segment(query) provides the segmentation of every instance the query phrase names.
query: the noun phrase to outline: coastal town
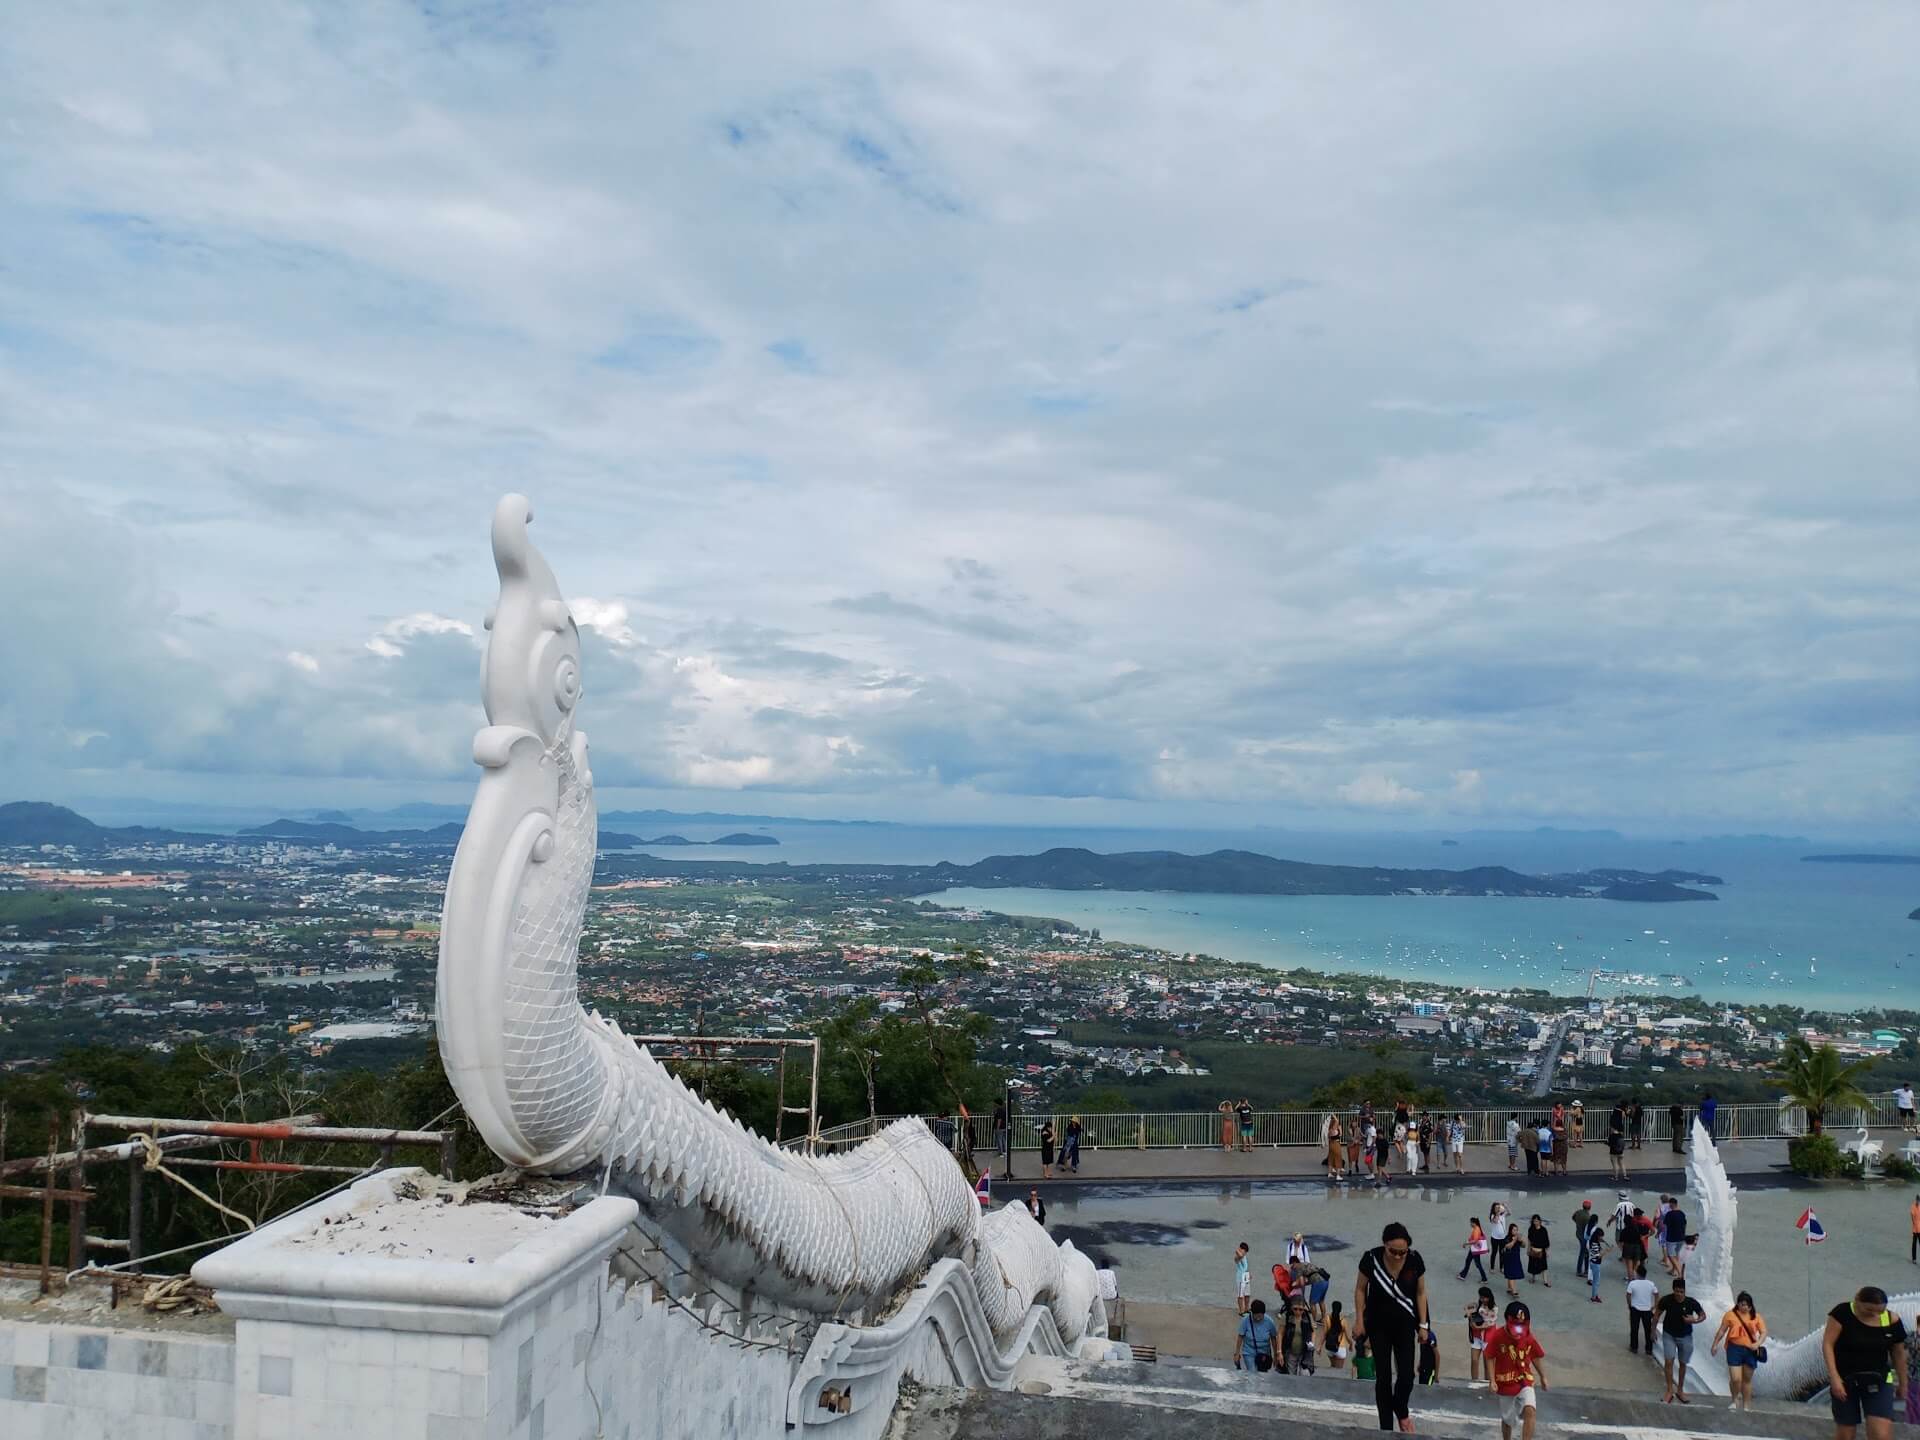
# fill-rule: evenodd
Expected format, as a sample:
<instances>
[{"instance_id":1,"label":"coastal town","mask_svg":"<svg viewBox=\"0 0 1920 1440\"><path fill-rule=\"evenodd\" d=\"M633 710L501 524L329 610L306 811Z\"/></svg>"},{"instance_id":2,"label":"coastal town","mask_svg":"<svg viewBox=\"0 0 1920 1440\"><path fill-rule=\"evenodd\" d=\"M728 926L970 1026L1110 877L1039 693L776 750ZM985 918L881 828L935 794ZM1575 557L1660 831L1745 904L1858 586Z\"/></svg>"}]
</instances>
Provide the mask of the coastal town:
<instances>
[{"instance_id":1,"label":"coastal town","mask_svg":"<svg viewBox=\"0 0 1920 1440\"><path fill-rule=\"evenodd\" d=\"M1248 1095L1263 1106L1300 1102L1339 1077L1391 1066L1460 1105L1583 1089L1693 1090L1708 1072L1723 1096L1759 1099L1771 1093L1767 1067L1795 1032L1855 1056L1913 1057L1913 1025L1896 1015L1839 1016L1711 1002L1692 995L1591 983L1592 994L1478 990L1370 976L1284 971L1120 943L1062 921L942 907L923 898L888 894L885 873L829 886L761 877L700 880L616 858L603 861L582 933L582 999L634 1033L803 1037L858 998L893 1013L917 1003L902 970L927 966L933 1007L986 1017L981 1055L1037 1100L1067 1104L1089 1096L1133 1108L1209 1108L1219 1094ZM315 1067L372 1066L419 1054L431 1032L441 893L450 851L429 846L371 846L214 840L121 845L102 855L39 845L0 852L0 1067L29 1071L82 1043L143 1047L159 1052L210 1042L285 1053Z\"/></svg>"}]
</instances>

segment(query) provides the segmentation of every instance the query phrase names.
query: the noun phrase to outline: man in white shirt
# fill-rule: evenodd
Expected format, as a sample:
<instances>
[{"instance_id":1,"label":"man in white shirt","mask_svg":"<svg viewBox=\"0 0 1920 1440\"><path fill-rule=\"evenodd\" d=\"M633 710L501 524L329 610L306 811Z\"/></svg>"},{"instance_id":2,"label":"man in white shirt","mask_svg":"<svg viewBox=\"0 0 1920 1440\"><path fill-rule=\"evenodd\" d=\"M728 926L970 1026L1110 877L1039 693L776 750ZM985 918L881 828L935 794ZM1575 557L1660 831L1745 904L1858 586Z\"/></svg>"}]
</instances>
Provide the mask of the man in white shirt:
<instances>
[{"instance_id":1,"label":"man in white shirt","mask_svg":"<svg viewBox=\"0 0 1920 1440\"><path fill-rule=\"evenodd\" d=\"M1903 1131L1912 1133L1916 1128L1915 1095L1911 1083L1903 1083L1895 1088L1894 1093L1895 1103L1898 1110Z\"/></svg>"},{"instance_id":2,"label":"man in white shirt","mask_svg":"<svg viewBox=\"0 0 1920 1440\"><path fill-rule=\"evenodd\" d=\"M1640 1351L1640 1339L1644 1334L1649 1359L1654 1356L1654 1309L1658 1296L1658 1286L1646 1277L1644 1265L1635 1266L1635 1277L1628 1282L1625 1288L1629 1312L1629 1351L1638 1355Z\"/></svg>"}]
</instances>

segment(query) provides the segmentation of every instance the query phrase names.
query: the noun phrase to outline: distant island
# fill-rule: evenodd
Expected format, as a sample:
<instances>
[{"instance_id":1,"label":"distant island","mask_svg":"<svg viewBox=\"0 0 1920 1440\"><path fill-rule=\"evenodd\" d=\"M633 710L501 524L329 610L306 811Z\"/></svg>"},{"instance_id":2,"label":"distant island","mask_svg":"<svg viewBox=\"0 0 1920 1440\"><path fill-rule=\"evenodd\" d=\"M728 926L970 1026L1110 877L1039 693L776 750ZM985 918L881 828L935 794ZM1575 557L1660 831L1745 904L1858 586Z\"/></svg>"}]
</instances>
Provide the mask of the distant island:
<instances>
[{"instance_id":1,"label":"distant island","mask_svg":"<svg viewBox=\"0 0 1920 1440\"><path fill-rule=\"evenodd\" d=\"M710 841L698 841L676 834L668 834L644 840L627 839L629 844L636 847L749 846L778 846L781 842L774 836L747 832L739 832L725 835ZM603 832L602 844L607 844Z\"/></svg>"},{"instance_id":2,"label":"distant island","mask_svg":"<svg viewBox=\"0 0 1920 1440\"><path fill-rule=\"evenodd\" d=\"M1864 864L1891 865L1920 865L1920 855L1887 854L1883 853L1861 853L1855 854L1810 855L1801 857L1804 863Z\"/></svg>"},{"instance_id":3,"label":"distant island","mask_svg":"<svg viewBox=\"0 0 1920 1440\"><path fill-rule=\"evenodd\" d=\"M247 845L286 843L355 849L395 846L453 849L464 831L464 823L450 821L425 829L368 831L335 821L304 821L282 819L229 834L193 832L143 826L104 827L65 807L41 802L12 802L0 806L0 846L57 846L89 851L134 844ZM605 848L628 848L642 843L633 835L601 828L598 843Z\"/></svg>"},{"instance_id":4,"label":"distant island","mask_svg":"<svg viewBox=\"0 0 1920 1440\"><path fill-rule=\"evenodd\" d=\"M1917 908L1907 917L1911 920L1920 921L1920 908Z\"/></svg>"},{"instance_id":5,"label":"distant island","mask_svg":"<svg viewBox=\"0 0 1920 1440\"><path fill-rule=\"evenodd\" d=\"M1647 872L1612 869L1533 877L1497 865L1463 870L1407 869L1311 864L1234 849L1196 856L1166 850L1101 854L1078 848L1055 848L1035 856L993 856L968 866L945 862L925 869L923 888L1020 888L1288 895L1411 895L1588 898L1657 903L1717 900L1710 891L1686 888L1679 880L1718 885L1719 878L1679 871Z\"/></svg>"}]
</instances>

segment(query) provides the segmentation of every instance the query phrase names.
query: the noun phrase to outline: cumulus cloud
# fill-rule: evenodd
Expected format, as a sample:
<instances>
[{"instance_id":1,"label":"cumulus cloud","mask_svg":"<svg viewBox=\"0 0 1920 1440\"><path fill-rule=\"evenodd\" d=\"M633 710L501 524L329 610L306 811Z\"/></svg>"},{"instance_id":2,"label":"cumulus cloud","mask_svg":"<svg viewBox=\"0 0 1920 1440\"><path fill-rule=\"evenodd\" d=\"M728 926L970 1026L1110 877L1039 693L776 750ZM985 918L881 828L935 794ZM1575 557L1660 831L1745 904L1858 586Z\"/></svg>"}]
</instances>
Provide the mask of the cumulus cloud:
<instances>
[{"instance_id":1,"label":"cumulus cloud","mask_svg":"<svg viewBox=\"0 0 1920 1440\"><path fill-rule=\"evenodd\" d=\"M525 489L588 646L585 710L603 786L780 790L849 813L1195 819L1472 815L1895 830L1920 828L1920 525L1911 225L1920 208L1920 106L1906 75L1920 16L1885 6L1825 15L1622 5L1569 17L1196 8L1180 29L1094 6L981 6L953 16L629 8L593 0L557 7L352 7L336 12L25 8L0 37L0 480L17 494L0 529L0 698L0 791L147 789L164 776L358 777L395 793L468 775L492 500Z\"/></svg>"}]
</instances>

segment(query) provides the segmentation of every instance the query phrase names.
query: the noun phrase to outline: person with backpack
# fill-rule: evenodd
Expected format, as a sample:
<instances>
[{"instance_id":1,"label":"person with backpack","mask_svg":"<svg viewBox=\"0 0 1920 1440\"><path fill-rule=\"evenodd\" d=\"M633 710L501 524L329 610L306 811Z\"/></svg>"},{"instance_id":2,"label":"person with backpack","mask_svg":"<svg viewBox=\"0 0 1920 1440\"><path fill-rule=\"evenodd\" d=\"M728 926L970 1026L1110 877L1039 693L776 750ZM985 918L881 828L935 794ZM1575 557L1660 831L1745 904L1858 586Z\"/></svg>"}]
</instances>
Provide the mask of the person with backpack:
<instances>
[{"instance_id":1,"label":"person with backpack","mask_svg":"<svg viewBox=\"0 0 1920 1440\"><path fill-rule=\"evenodd\" d=\"M1267 1314L1264 1300L1256 1299L1251 1302L1250 1310L1241 1316L1237 1328L1237 1343L1234 1358L1235 1369L1264 1372L1274 1370L1276 1363L1276 1347L1279 1337L1278 1327Z\"/></svg>"}]
</instances>

